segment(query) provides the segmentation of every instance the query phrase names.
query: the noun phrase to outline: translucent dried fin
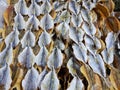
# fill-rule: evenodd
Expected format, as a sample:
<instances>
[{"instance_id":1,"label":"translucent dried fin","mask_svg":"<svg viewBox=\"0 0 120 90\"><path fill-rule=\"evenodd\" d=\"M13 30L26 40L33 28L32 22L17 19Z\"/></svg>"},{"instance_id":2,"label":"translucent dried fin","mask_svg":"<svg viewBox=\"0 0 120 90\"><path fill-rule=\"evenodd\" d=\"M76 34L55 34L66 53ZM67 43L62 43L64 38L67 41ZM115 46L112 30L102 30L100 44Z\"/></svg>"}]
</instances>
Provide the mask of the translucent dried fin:
<instances>
[{"instance_id":1,"label":"translucent dried fin","mask_svg":"<svg viewBox=\"0 0 120 90\"><path fill-rule=\"evenodd\" d=\"M80 68L80 64L79 66L76 62L76 59L72 57L72 59L71 57L67 63L67 68L69 69L69 73L73 74L72 75L72 76L76 76L76 75L80 76L81 75Z\"/></svg>"},{"instance_id":2,"label":"translucent dried fin","mask_svg":"<svg viewBox=\"0 0 120 90\"><path fill-rule=\"evenodd\" d=\"M43 30L48 30L53 28L54 26L53 18L48 14L45 14L42 18L40 22L40 25Z\"/></svg>"},{"instance_id":3,"label":"translucent dried fin","mask_svg":"<svg viewBox=\"0 0 120 90\"><path fill-rule=\"evenodd\" d=\"M57 32L58 32L64 37L68 34L69 26L66 22L61 22L57 27Z\"/></svg>"},{"instance_id":4,"label":"translucent dried fin","mask_svg":"<svg viewBox=\"0 0 120 90\"><path fill-rule=\"evenodd\" d=\"M75 27L80 27L83 21L82 16L81 18L81 14L75 15L76 14L72 14L71 22L72 22Z\"/></svg>"},{"instance_id":5,"label":"translucent dried fin","mask_svg":"<svg viewBox=\"0 0 120 90\"><path fill-rule=\"evenodd\" d=\"M38 77L39 75L37 71L33 66L31 69L30 68L22 81L22 86L24 90L37 90L37 88L38 82L37 84L38 80Z\"/></svg>"},{"instance_id":6,"label":"translucent dried fin","mask_svg":"<svg viewBox=\"0 0 120 90\"><path fill-rule=\"evenodd\" d=\"M52 7L49 1L47 0L45 0L41 6L40 13L43 14L49 13L52 9Z\"/></svg>"},{"instance_id":7,"label":"translucent dried fin","mask_svg":"<svg viewBox=\"0 0 120 90\"><path fill-rule=\"evenodd\" d=\"M28 32L27 30L23 37L21 41L22 47L23 48L25 48L27 46L34 47L35 45L35 35L29 30Z\"/></svg>"},{"instance_id":8,"label":"translucent dried fin","mask_svg":"<svg viewBox=\"0 0 120 90\"><path fill-rule=\"evenodd\" d=\"M57 77L57 75L54 69L52 69L45 77L41 84L41 90L58 90L59 88L59 81Z\"/></svg>"},{"instance_id":9,"label":"translucent dried fin","mask_svg":"<svg viewBox=\"0 0 120 90\"><path fill-rule=\"evenodd\" d=\"M35 15L34 15L30 16L30 17L27 22L27 26L26 29L28 29L31 25L32 27L33 28L36 30L39 30L40 23L38 19Z\"/></svg>"},{"instance_id":10,"label":"translucent dried fin","mask_svg":"<svg viewBox=\"0 0 120 90\"><path fill-rule=\"evenodd\" d=\"M69 88L66 90L84 90L84 84L83 84L81 79L78 77L74 76L74 77L71 82Z\"/></svg>"},{"instance_id":11,"label":"translucent dried fin","mask_svg":"<svg viewBox=\"0 0 120 90\"><path fill-rule=\"evenodd\" d=\"M18 29L19 30L25 29L26 25L26 23L23 16L19 13L18 12L14 19L15 23L14 27Z\"/></svg>"},{"instance_id":12,"label":"translucent dried fin","mask_svg":"<svg viewBox=\"0 0 120 90\"><path fill-rule=\"evenodd\" d=\"M41 89L41 84L44 78L48 72L45 68L40 74L38 78L38 88Z\"/></svg>"},{"instance_id":13,"label":"translucent dried fin","mask_svg":"<svg viewBox=\"0 0 120 90\"><path fill-rule=\"evenodd\" d=\"M79 44L79 42L81 42L83 40L84 32L82 29L77 30L75 27L71 27L69 31L69 36L75 43Z\"/></svg>"},{"instance_id":14,"label":"translucent dried fin","mask_svg":"<svg viewBox=\"0 0 120 90\"><path fill-rule=\"evenodd\" d=\"M41 9L39 5L34 1L36 0L32 0L32 2L29 8L28 9L28 14L29 16L33 15L38 16L40 15L40 9Z\"/></svg>"},{"instance_id":15,"label":"translucent dried fin","mask_svg":"<svg viewBox=\"0 0 120 90\"><path fill-rule=\"evenodd\" d=\"M86 48L93 54L96 54L98 50L102 47L101 44L100 40L98 38L89 36L90 35L85 35L84 39L85 41Z\"/></svg>"},{"instance_id":16,"label":"translucent dried fin","mask_svg":"<svg viewBox=\"0 0 120 90\"><path fill-rule=\"evenodd\" d=\"M12 81L10 73L10 69L8 65L6 64L1 68L0 69L0 86L1 88L0 89L3 90L9 90L11 86Z\"/></svg>"},{"instance_id":17,"label":"translucent dried fin","mask_svg":"<svg viewBox=\"0 0 120 90\"><path fill-rule=\"evenodd\" d=\"M0 0L0 28L3 28L3 24L4 20L3 18L3 14L7 8L8 6L7 2L4 0Z\"/></svg>"},{"instance_id":18,"label":"translucent dried fin","mask_svg":"<svg viewBox=\"0 0 120 90\"><path fill-rule=\"evenodd\" d=\"M6 63L9 65L12 63L13 57L13 51L12 44L10 42L9 46L6 47L0 54L0 67L4 66Z\"/></svg>"},{"instance_id":19,"label":"translucent dried fin","mask_svg":"<svg viewBox=\"0 0 120 90\"><path fill-rule=\"evenodd\" d=\"M93 70L93 71L99 75L104 78L106 77L106 70L102 57L98 54L97 53L94 57L90 52L89 54L89 58L88 63Z\"/></svg>"},{"instance_id":20,"label":"translucent dried fin","mask_svg":"<svg viewBox=\"0 0 120 90\"><path fill-rule=\"evenodd\" d=\"M31 68L34 63L35 56L31 48L32 47L27 46L29 47L27 47L19 54L18 59L19 63L23 66L27 68Z\"/></svg>"},{"instance_id":21,"label":"translucent dried fin","mask_svg":"<svg viewBox=\"0 0 120 90\"><path fill-rule=\"evenodd\" d=\"M96 28L94 24L93 23L89 23L89 24L85 22L84 22L82 26L83 30L87 33L85 34L91 35L89 36L95 35L96 31Z\"/></svg>"},{"instance_id":22,"label":"translucent dried fin","mask_svg":"<svg viewBox=\"0 0 120 90\"><path fill-rule=\"evenodd\" d=\"M69 10L73 12L73 13L77 15L79 13L80 9L80 5L76 3L78 2L74 1L70 1L69 4Z\"/></svg>"},{"instance_id":23,"label":"translucent dried fin","mask_svg":"<svg viewBox=\"0 0 120 90\"><path fill-rule=\"evenodd\" d=\"M20 40L19 39L19 31L17 29L13 31L7 36L6 35L5 42L5 43L7 47L10 43L12 43L12 47L16 47L18 44Z\"/></svg>"},{"instance_id":24,"label":"translucent dried fin","mask_svg":"<svg viewBox=\"0 0 120 90\"><path fill-rule=\"evenodd\" d=\"M84 63L88 62L87 61L87 50L83 43L78 44L80 45L75 44L72 46L73 50L73 52L75 56L78 60L83 62Z\"/></svg>"},{"instance_id":25,"label":"translucent dried fin","mask_svg":"<svg viewBox=\"0 0 120 90\"><path fill-rule=\"evenodd\" d=\"M47 66L51 69L54 67L55 69L61 67L61 66L63 62L63 56L61 50L56 47L53 49L53 51L48 58Z\"/></svg>"},{"instance_id":26,"label":"translucent dried fin","mask_svg":"<svg viewBox=\"0 0 120 90\"><path fill-rule=\"evenodd\" d=\"M106 49L108 48L105 49L101 52L104 62L110 65L111 64L113 63L114 57L114 48Z\"/></svg>"},{"instance_id":27,"label":"translucent dried fin","mask_svg":"<svg viewBox=\"0 0 120 90\"><path fill-rule=\"evenodd\" d=\"M37 55L35 60L37 65L43 67L45 67L47 62L48 51L46 47L44 46L42 46L38 54L39 55Z\"/></svg>"},{"instance_id":28,"label":"translucent dried fin","mask_svg":"<svg viewBox=\"0 0 120 90\"><path fill-rule=\"evenodd\" d=\"M105 40L106 44L106 48L109 49L113 47L115 42L115 37L113 32L109 32L107 35L106 39Z\"/></svg>"},{"instance_id":29,"label":"translucent dried fin","mask_svg":"<svg viewBox=\"0 0 120 90\"><path fill-rule=\"evenodd\" d=\"M19 0L14 6L16 14L17 13L21 13L23 15L27 15L28 14L28 10L25 0Z\"/></svg>"},{"instance_id":30,"label":"translucent dried fin","mask_svg":"<svg viewBox=\"0 0 120 90\"><path fill-rule=\"evenodd\" d=\"M45 31L43 32L42 33L39 38L38 44L41 48L44 44L45 46L50 44L51 40L51 38L50 34Z\"/></svg>"}]
</instances>

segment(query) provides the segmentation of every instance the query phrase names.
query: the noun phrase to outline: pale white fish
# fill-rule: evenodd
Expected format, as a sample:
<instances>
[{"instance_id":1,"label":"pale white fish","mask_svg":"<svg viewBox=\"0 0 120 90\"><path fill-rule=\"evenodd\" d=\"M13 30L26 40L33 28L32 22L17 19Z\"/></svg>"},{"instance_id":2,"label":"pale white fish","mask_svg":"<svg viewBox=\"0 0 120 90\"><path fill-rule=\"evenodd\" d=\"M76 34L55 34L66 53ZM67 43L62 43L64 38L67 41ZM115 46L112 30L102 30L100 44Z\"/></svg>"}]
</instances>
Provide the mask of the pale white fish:
<instances>
[{"instance_id":1,"label":"pale white fish","mask_svg":"<svg viewBox=\"0 0 120 90\"><path fill-rule=\"evenodd\" d=\"M95 8L95 6L96 4L92 2L90 1L92 0L87 0L89 1L82 1L82 6L89 10L93 10L91 9Z\"/></svg>"},{"instance_id":2,"label":"pale white fish","mask_svg":"<svg viewBox=\"0 0 120 90\"><path fill-rule=\"evenodd\" d=\"M44 44L45 46L50 44L51 40L51 37L49 33L45 31L43 32L42 33L39 38L38 44L41 48Z\"/></svg>"},{"instance_id":3,"label":"pale white fish","mask_svg":"<svg viewBox=\"0 0 120 90\"><path fill-rule=\"evenodd\" d=\"M19 37L19 31L16 29L10 33L6 36L5 41L6 46L7 46L11 43L12 43L12 47L16 47L19 43L20 42Z\"/></svg>"},{"instance_id":4,"label":"pale white fish","mask_svg":"<svg viewBox=\"0 0 120 90\"><path fill-rule=\"evenodd\" d=\"M35 61L38 66L45 67L47 62L48 51L46 47L43 45L40 50L35 59Z\"/></svg>"},{"instance_id":5,"label":"pale white fish","mask_svg":"<svg viewBox=\"0 0 120 90\"><path fill-rule=\"evenodd\" d=\"M69 88L68 86L67 90L84 90L84 85L82 81L78 76L74 76L74 77L71 82Z\"/></svg>"},{"instance_id":6,"label":"pale white fish","mask_svg":"<svg viewBox=\"0 0 120 90\"><path fill-rule=\"evenodd\" d=\"M10 68L7 63L1 68L0 69L0 86L3 86L1 90L9 90L11 86L12 80L10 73Z\"/></svg>"},{"instance_id":7,"label":"pale white fish","mask_svg":"<svg viewBox=\"0 0 120 90\"><path fill-rule=\"evenodd\" d=\"M105 65L102 58L99 54L94 55L94 57L90 52L88 56L89 58L88 63L93 70L93 71L99 75L103 78L107 77L106 76L106 70Z\"/></svg>"},{"instance_id":8,"label":"pale white fish","mask_svg":"<svg viewBox=\"0 0 120 90\"><path fill-rule=\"evenodd\" d=\"M40 27L44 30L48 30L53 28L54 26L53 18L48 14L45 14L40 21Z\"/></svg>"},{"instance_id":9,"label":"pale white fish","mask_svg":"<svg viewBox=\"0 0 120 90\"><path fill-rule=\"evenodd\" d=\"M89 24L86 22L84 22L82 26L82 29L87 33L85 34L91 35L89 36L95 35L96 31L96 28L94 24L93 23L89 23Z\"/></svg>"},{"instance_id":10,"label":"pale white fish","mask_svg":"<svg viewBox=\"0 0 120 90\"><path fill-rule=\"evenodd\" d=\"M62 11L62 12L59 17L59 22L66 22L67 24L70 23L70 17L71 17L70 13L66 10Z\"/></svg>"},{"instance_id":11,"label":"pale white fish","mask_svg":"<svg viewBox=\"0 0 120 90\"><path fill-rule=\"evenodd\" d=\"M54 5L54 10L57 12L59 12L63 10L63 8L67 8L65 6L66 2L62 2L56 1L52 4Z\"/></svg>"},{"instance_id":12,"label":"pale white fish","mask_svg":"<svg viewBox=\"0 0 120 90\"><path fill-rule=\"evenodd\" d=\"M25 0L18 0L18 1L14 6L16 14L17 13L21 13L23 15L27 15L28 13L28 8L26 4Z\"/></svg>"},{"instance_id":13,"label":"pale white fish","mask_svg":"<svg viewBox=\"0 0 120 90\"><path fill-rule=\"evenodd\" d=\"M40 7L40 14L45 14L50 13L51 9L52 11L52 6L48 0L45 0L41 6Z\"/></svg>"},{"instance_id":14,"label":"pale white fish","mask_svg":"<svg viewBox=\"0 0 120 90\"><path fill-rule=\"evenodd\" d=\"M71 0L69 3L69 7L68 5L70 11L75 14L77 15L80 11L80 5L75 1Z\"/></svg>"},{"instance_id":15,"label":"pale white fish","mask_svg":"<svg viewBox=\"0 0 120 90\"><path fill-rule=\"evenodd\" d=\"M22 81L22 84L23 90L37 90L38 80L39 75L37 70L33 67L27 71L27 73Z\"/></svg>"},{"instance_id":16,"label":"pale white fish","mask_svg":"<svg viewBox=\"0 0 120 90\"><path fill-rule=\"evenodd\" d=\"M84 21L89 22L87 23L92 22L92 17L90 15L90 11L87 9L83 9L82 7L81 11L81 15Z\"/></svg>"},{"instance_id":17,"label":"pale white fish","mask_svg":"<svg viewBox=\"0 0 120 90\"><path fill-rule=\"evenodd\" d=\"M28 9L28 13L29 17L32 15L39 16L40 14L40 9L41 9L39 5L34 1L36 0L32 0L32 2L29 8Z\"/></svg>"},{"instance_id":18,"label":"pale white fish","mask_svg":"<svg viewBox=\"0 0 120 90\"><path fill-rule=\"evenodd\" d=\"M81 66L76 63L76 60L73 56L72 59L71 57L67 63L67 67L69 71L69 72L73 77L77 75L79 76L80 74L81 76L80 67Z\"/></svg>"},{"instance_id":19,"label":"pale white fish","mask_svg":"<svg viewBox=\"0 0 120 90\"><path fill-rule=\"evenodd\" d=\"M15 17L14 16L14 20L15 24L14 22L16 28L19 30L25 29L26 25L26 23L23 16L22 17L21 13L17 13Z\"/></svg>"},{"instance_id":20,"label":"pale white fish","mask_svg":"<svg viewBox=\"0 0 120 90\"><path fill-rule=\"evenodd\" d=\"M47 74L46 75L43 80L41 84L41 90L58 90L59 88L59 84L60 86L59 81L59 80L56 73L54 69L53 69Z\"/></svg>"},{"instance_id":21,"label":"pale white fish","mask_svg":"<svg viewBox=\"0 0 120 90\"><path fill-rule=\"evenodd\" d=\"M86 63L88 58L87 57L87 50L83 43L82 42L78 44L80 45L74 44L72 45L74 56L75 54L76 59L77 59L82 62L85 63Z\"/></svg>"},{"instance_id":22,"label":"pale white fish","mask_svg":"<svg viewBox=\"0 0 120 90\"><path fill-rule=\"evenodd\" d=\"M28 20L27 23L26 27L27 25L26 30L30 27L31 24L32 28L36 29L34 30L39 30L40 23L38 19L35 15L31 15Z\"/></svg>"},{"instance_id":23,"label":"pale white fish","mask_svg":"<svg viewBox=\"0 0 120 90\"><path fill-rule=\"evenodd\" d=\"M101 44L100 40L96 37L88 36L90 35L85 35L84 39L86 48L93 54L96 54L98 50L102 47Z\"/></svg>"},{"instance_id":24,"label":"pale white fish","mask_svg":"<svg viewBox=\"0 0 120 90\"><path fill-rule=\"evenodd\" d=\"M44 0L42 0L35 0L35 2L40 2Z\"/></svg>"},{"instance_id":25,"label":"pale white fish","mask_svg":"<svg viewBox=\"0 0 120 90\"><path fill-rule=\"evenodd\" d=\"M67 37L66 36L68 33L69 29L69 25L65 22L61 22L56 28L56 29L63 37Z\"/></svg>"},{"instance_id":26,"label":"pale white fish","mask_svg":"<svg viewBox=\"0 0 120 90\"><path fill-rule=\"evenodd\" d=\"M0 0L0 28L3 28L4 21L3 14L7 8L8 6L7 1L5 0Z\"/></svg>"},{"instance_id":27,"label":"pale white fish","mask_svg":"<svg viewBox=\"0 0 120 90\"><path fill-rule=\"evenodd\" d=\"M111 64L113 63L114 57L114 48L113 47L108 49L106 48L101 52L104 62L110 65Z\"/></svg>"},{"instance_id":28,"label":"pale white fish","mask_svg":"<svg viewBox=\"0 0 120 90\"><path fill-rule=\"evenodd\" d=\"M41 84L44 78L48 72L45 68L40 74L38 77L38 88L41 89Z\"/></svg>"},{"instance_id":29,"label":"pale white fish","mask_svg":"<svg viewBox=\"0 0 120 90\"><path fill-rule=\"evenodd\" d=\"M24 66L24 67L29 69L30 68L31 68L34 63L35 57L35 56L33 52L31 47L27 46L28 47L25 47L23 51L19 54L18 59L19 63Z\"/></svg>"},{"instance_id":30,"label":"pale white fish","mask_svg":"<svg viewBox=\"0 0 120 90\"><path fill-rule=\"evenodd\" d=\"M55 42L55 46L57 46L60 50L64 50L65 48L65 46L63 42L61 41L63 40L56 39Z\"/></svg>"},{"instance_id":31,"label":"pale white fish","mask_svg":"<svg viewBox=\"0 0 120 90\"><path fill-rule=\"evenodd\" d=\"M22 48L25 48L27 46L34 47L35 45L35 35L30 31L32 30L27 30L29 31L26 31L22 39L21 40Z\"/></svg>"},{"instance_id":32,"label":"pale white fish","mask_svg":"<svg viewBox=\"0 0 120 90\"><path fill-rule=\"evenodd\" d=\"M71 22L72 22L75 27L80 27L83 21L82 16L81 18L81 14L75 15L76 14L72 14Z\"/></svg>"},{"instance_id":33,"label":"pale white fish","mask_svg":"<svg viewBox=\"0 0 120 90\"><path fill-rule=\"evenodd\" d=\"M55 47L49 57L48 58L47 65L51 70L54 66L55 69L61 67L61 66L63 62L63 55L61 51L61 50L56 47Z\"/></svg>"},{"instance_id":34,"label":"pale white fish","mask_svg":"<svg viewBox=\"0 0 120 90\"><path fill-rule=\"evenodd\" d=\"M7 63L9 66L12 62L13 58L13 52L12 43L11 43L1 52L0 53L0 67L5 65Z\"/></svg>"},{"instance_id":35,"label":"pale white fish","mask_svg":"<svg viewBox=\"0 0 120 90\"><path fill-rule=\"evenodd\" d=\"M71 39L76 43L78 44L79 42L83 41L84 31L82 29L78 29L74 27L71 27L69 30L69 35L70 39Z\"/></svg>"},{"instance_id":36,"label":"pale white fish","mask_svg":"<svg viewBox=\"0 0 120 90\"><path fill-rule=\"evenodd\" d=\"M59 18L61 14L61 12L58 12L54 20L54 23L58 23L61 22L60 18Z\"/></svg>"},{"instance_id":37,"label":"pale white fish","mask_svg":"<svg viewBox=\"0 0 120 90\"><path fill-rule=\"evenodd\" d=\"M109 49L112 47L114 47L115 39L114 33L113 32L109 32L107 35L106 40L105 38L106 48Z\"/></svg>"}]
</instances>

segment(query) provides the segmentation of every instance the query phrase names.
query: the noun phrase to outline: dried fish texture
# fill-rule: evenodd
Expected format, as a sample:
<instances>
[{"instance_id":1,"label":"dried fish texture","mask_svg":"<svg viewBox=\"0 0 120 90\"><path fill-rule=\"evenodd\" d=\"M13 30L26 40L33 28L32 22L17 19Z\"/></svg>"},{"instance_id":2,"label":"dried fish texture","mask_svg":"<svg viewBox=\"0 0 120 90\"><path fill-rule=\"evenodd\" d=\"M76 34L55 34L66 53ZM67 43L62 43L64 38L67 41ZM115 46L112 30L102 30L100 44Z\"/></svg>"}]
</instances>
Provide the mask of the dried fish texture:
<instances>
[{"instance_id":1,"label":"dried fish texture","mask_svg":"<svg viewBox=\"0 0 120 90\"><path fill-rule=\"evenodd\" d=\"M35 59L35 61L38 66L45 67L47 63L48 52L47 48L43 45L40 50Z\"/></svg>"},{"instance_id":2,"label":"dried fish texture","mask_svg":"<svg viewBox=\"0 0 120 90\"><path fill-rule=\"evenodd\" d=\"M79 77L75 76L74 76L73 80L72 80L68 89L66 90L84 90L84 86L81 79Z\"/></svg>"},{"instance_id":3,"label":"dried fish texture","mask_svg":"<svg viewBox=\"0 0 120 90\"><path fill-rule=\"evenodd\" d=\"M39 38L38 44L41 48L44 44L45 46L50 44L51 40L51 37L49 33L45 31L43 32L42 33Z\"/></svg>"},{"instance_id":4,"label":"dried fish texture","mask_svg":"<svg viewBox=\"0 0 120 90\"><path fill-rule=\"evenodd\" d=\"M54 26L53 18L48 14L48 13L44 15L40 21L40 27L44 30L48 31L48 30L53 28Z\"/></svg>"},{"instance_id":5,"label":"dried fish texture","mask_svg":"<svg viewBox=\"0 0 120 90\"><path fill-rule=\"evenodd\" d=\"M3 23L4 25L3 21L4 23L3 14L7 8L8 6L8 4L6 0L0 0L0 28L3 28Z\"/></svg>"},{"instance_id":6,"label":"dried fish texture","mask_svg":"<svg viewBox=\"0 0 120 90\"><path fill-rule=\"evenodd\" d=\"M16 28L15 30L10 33L10 34L6 36L5 41L6 46L9 46L10 43L12 43L12 47L16 47L19 43L20 42L19 37L19 32Z\"/></svg>"},{"instance_id":7,"label":"dried fish texture","mask_svg":"<svg viewBox=\"0 0 120 90\"><path fill-rule=\"evenodd\" d=\"M8 64L7 63L1 68L0 69L0 89L3 90L9 90L11 85L12 81L10 73L10 68Z\"/></svg>"},{"instance_id":8,"label":"dried fish texture","mask_svg":"<svg viewBox=\"0 0 120 90\"><path fill-rule=\"evenodd\" d=\"M31 47L27 46L28 47L25 47L23 51L19 54L18 59L19 63L23 66L28 69L31 68L35 61L35 56L33 52Z\"/></svg>"},{"instance_id":9,"label":"dried fish texture","mask_svg":"<svg viewBox=\"0 0 120 90\"><path fill-rule=\"evenodd\" d=\"M21 13L23 15L27 15L28 13L28 8L26 3L25 0L18 0L18 1L14 6L16 14L17 13Z\"/></svg>"},{"instance_id":10,"label":"dried fish texture","mask_svg":"<svg viewBox=\"0 0 120 90\"><path fill-rule=\"evenodd\" d=\"M51 69L54 67L55 69L61 67L61 66L63 62L63 55L61 51L61 50L56 47L55 47L52 52L48 58L47 66Z\"/></svg>"},{"instance_id":11,"label":"dried fish texture","mask_svg":"<svg viewBox=\"0 0 120 90\"><path fill-rule=\"evenodd\" d=\"M21 41L22 47L23 48L27 47L25 46L34 47L35 45L35 35L30 31L32 30L27 30L29 31L26 31Z\"/></svg>"},{"instance_id":12,"label":"dried fish texture","mask_svg":"<svg viewBox=\"0 0 120 90\"><path fill-rule=\"evenodd\" d=\"M37 70L33 67L31 69L30 68L22 81L22 86L24 90L37 90L37 88L38 82L37 84L39 74L38 74Z\"/></svg>"},{"instance_id":13,"label":"dried fish texture","mask_svg":"<svg viewBox=\"0 0 120 90\"><path fill-rule=\"evenodd\" d=\"M44 78L41 84L41 90L58 90L59 88L59 81L57 77L57 75L54 69L54 67Z\"/></svg>"},{"instance_id":14,"label":"dried fish texture","mask_svg":"<svg viewBox=\"0 0 120 90\"><path fill-rule=\"evenodd\" d=\"M91 9L95 8L95 3L91 2L91 0L86 1L84 0L82 2L83 4L82 5L88 10L93 10Z\"/></svg>"},{"instance_id":15,"label":"dried fish texture","mask_svg":"<svg viewBox=\"0 0 120 90\"><path fill-rule=\"evenodd\" d=\"M8 46L1 52L0 53L0 67L4 66L6 63L9 65L12 63L13 57L13 52L12 43L10 43L9 46Z\"/></svg>"}]
</instances>

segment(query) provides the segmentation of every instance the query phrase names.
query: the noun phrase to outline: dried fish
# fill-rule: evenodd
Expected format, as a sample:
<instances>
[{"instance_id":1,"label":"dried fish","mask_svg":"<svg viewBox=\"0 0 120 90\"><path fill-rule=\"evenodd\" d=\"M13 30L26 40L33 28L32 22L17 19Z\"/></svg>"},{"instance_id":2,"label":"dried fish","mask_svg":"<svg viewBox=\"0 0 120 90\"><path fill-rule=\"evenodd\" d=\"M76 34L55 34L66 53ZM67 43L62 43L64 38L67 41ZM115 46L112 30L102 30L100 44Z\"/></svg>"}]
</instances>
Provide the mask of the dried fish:
<instances>
[{"instance_id":1,"label":"dried fish","mask_svg":"<svg viewBox=\"0 0 120 90\"><path fill-rule=\"evenodd\" d=\"M59 88L59 81L57 77L57 75L54 69L52 69L45 77L42 82L41 85L41 90L58 90Z\"/></svg>"},{"instance_id":2,"label":"dried fish","mask_svg":"<svg viewBox=\"0 0 120 90\"><path fill-rule=\"evenodd\" d=\"M51 37L49 33L45 31L43 32L42 33L39 38L38 44L41 48L44 44L45 46L50 44L51 40Z\"/></svg>"},{"instance_id":3,"label":"dried fish","mask_svg":"<svg viewBox=\"0 0 120 90\"><path fill-rule=\"evenodd\" d=\"M27 46L34 47L35 45L35 36L31 31L31 30L27 31L26 31L21 41L22 47L23 48L25 48Z\"/></svg>"},{"instance_id":4,"label":"dried fish","mask_svg":"<svg viewBox=\"0 0 120 90\"><path fill-rule=\"evenodd\" d=\"M21 13L17 13L17 14L14 19L15 23L14 24L15 28L17 28L19 30L25 29L26 25L26 23L23 16L22 17Z\"/></svg>"},{"instance_id":5,"label":"dried fish","mask_svg":"<svg viewBox=\"0 0 120 90\"><path fill-rule=\"evenodd\" d=\"M28 30L30 26L34 29L37 30L39 30L40 23L38 19L35 15L31 15L28 20L27 23L26 31L27 30Z\"/></svg>"},{"instance_id":6,"label":"dried fish","mask_svg":"<svg viewBox=\"0 0 120 90\"><path fill-rule=\"evenodd\" d=\"M17 13L21 13L23 15L27 15L28 14L28 10L25 0L19 0L14 6L16 14Z\"/></svg>"},{"instance_id":7,"label":"dried fish","mask_svg":"<svg viewBox=\"0 0 120 90\"><path fill-rule=\"evenodd\" d=\"M53 51L48 58L47 66L51 69L54 67L55 69L61 67L61 66L63 62L63 55L61 51L61 50L56 47L53 49Z\"/></svg>"},{"instance_id":8,"label":"dried fish","mask_svg":"<svg viewBox=\"0 0 120 90\"><path fill-rule=\"evenodd\" d=\"M3 28L3 24L4 20L3 18L3 14L7 8L8 6L7 1L5 0L0 0L0 28Z\"/></svg>"},{"instance_id":9,"label":"dried fish","mask_svg":"<svg viewBox=\"0 0 120 90\"><path fill-rule=\"evenodd\" d=\"M12 43L10 43L0 54L0 67L4 66L6 63L9 65L12 63L13 57L13 52Z\"/></svg>"},{"instance_id":10,"label":"dried fish","mask_svg":"<svg viewBox=\"0 0 120 90\"><path fill-rule=\"evenodd\" d=\"M6 64L1 68L0 69L0 89L3 90L9 90L11 85L12 81L10 73L10 66L9 68L8 64Z\"/></svg>"},{"instance_id":11,"label":"dried fish","mask_svg":"<svg viewBox=\"0 0 120 90\"><path fill-rule=\"evenodd\" d=\"M55 41L55 46L57 46L60 50L64 50L65 49L65 45L64 44L61 40L57 39Z\"/></svg>"},{"instance_id":12,"label":"dried fish","mask_svg":"<svg viewBox=\"0 0 120 90\"><path fill-rule=\"evenodd\" d=\"M78 29L74 27L71 27L69 31L69 35L70 39L71 39L77 44L79 44L79 42L83 41L84 31L82 29Z\"/></svg>"},{"instance_id":13,"label":"dried fish","mask_svg":"<svg viewBox=\"0 0 120 90\"><path fill-rule=\"evenodd\" d=\"M6 46L7 46L11 43L12 43L12 47L16 47L19 43L19 32L16 28L15 30L11 32L7 37L6 35L5 42Z\"/></svg>"},{"instance_id":14,"label":"dried fish","mask_svg":"<svg viewBox=\"0 0 120 90\"><path fill-rule=\"evenodd\" d=\"M38 82L37 84L38 80L38 77L39 75L37 71L33 66L31 69L30 68L22 81L22 86L24 90L37 90L37 88Z\"/></svg>"},{"instance_id":15,"label":"dried fish","mask_svg":"<svg viewBox=\"0 0 120 90\"><path fill-rule=\"evenodd\" d=\"M91 9L95 8L95 3L91 2L91 0L87 0L89 1L82 1L83 4L81 5L83 6L88 10L93 10Z\"/></svg>"},{"instance_id":16,"label":"dried fish","mask_svg":"<svg viewBox=\"0 0 120 90\"><path fill-rule=\"evenodd\" d=\"M53 18L48 14L45 14L40 21L40 27L44 30L48 30L53 28L54 26Z\"/></svg>"},{"instance_id":17,"label":"dried fish","mask_svg":"<svg viewBox=\"0 0 120 90\"><path fill-rule=\"evenodd\" d=\"M32 47L26 46L28 47L24 48L24 50L19 54L18 59L19 63L26 68L29 68L27 69L31 68L34 63L35 56L31 48Z\"/></svg>"},{"instance_id":18,"label":"dried fish","mask_svg":"<svg viewBox=\"0 0 120 90\"><path fill-rule=\"evenodd\" d=\"M41 6L39 7L41 7L40 12L40 14L45 14L49 13L52 9L52 7L49 1L47 0L45 0Z\"/></svg>"},{"instance_id":19,"label":"dried fish","mask_svg":"<svg viewBox=\"0 0 120 90\"><path fill-rule=\"evenodd\" d=\"M40 50L36 57L35 61L38 66L45 67L47 62L48 51L46 47L43 45Z\"/></svg>"},{"instance_id":20,"label":"dried fish","mask_svg":"<svg viewBox=\"0 0 120 90\"><path fill-rule=\"evenodd\" d=\"M73 52L76 58L80 61L84 63L88 62L87 61L87 50L83 43L81 43L83 42L79 43L79 45L75 44L73 44L72 49L73 47Z\"/></svg>"},{"instance_id":21,"label":"dried fish","mask_svg":"<svg viewBox=\"0 0 120 90\"><path fill-rule=\"evenodd\" d=\"M29 16L33 15L38 16L40 15L40 9L41 9L39 5L34 1L36 0L32 0L32 2L29 8L28 9L28 14Z\"/></svg>"},{"instance_id":22,"label":"dried fish","mask_svg":"<svg viewBox=\"0 0 120 90\"><path fill-rule=\"evenodd\" d=\"M57 12L61 11L65 6L66 3L64 2L55 1L53 4L54 6L54 10Z\"/></svg>"},{"instance_id":23,"label":"dried fish","mask_svg":"<svg viewBox=\"0 0 120 90\"><path fill-rule=\"evenodd\" d=\"M66 90L84 90L84 86L81 79L77 76L74 76L74 77L71 82L69 88Z\"/></svg>"}]
</instances>

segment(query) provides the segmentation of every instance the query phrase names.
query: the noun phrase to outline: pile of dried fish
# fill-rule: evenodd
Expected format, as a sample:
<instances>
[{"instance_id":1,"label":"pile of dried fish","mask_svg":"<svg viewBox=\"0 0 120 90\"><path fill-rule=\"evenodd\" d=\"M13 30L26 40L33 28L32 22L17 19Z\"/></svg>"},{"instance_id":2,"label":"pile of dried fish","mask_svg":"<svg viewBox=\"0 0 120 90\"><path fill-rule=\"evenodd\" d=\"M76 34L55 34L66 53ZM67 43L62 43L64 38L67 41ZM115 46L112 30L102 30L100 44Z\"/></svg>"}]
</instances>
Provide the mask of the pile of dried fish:
<instances>
[{"instance_id":1,"label":"pile of dried fish","mask_svg":"<svg viewBox=\"0 0 120 90\"><path fill-rule=\"evenodd\" d=\"M120 44L120 23L118 19L114 15L114 4L112 0L16 0L0 0L0 62L0 90L120 90Z\"/></svg>"}]
</instances>

